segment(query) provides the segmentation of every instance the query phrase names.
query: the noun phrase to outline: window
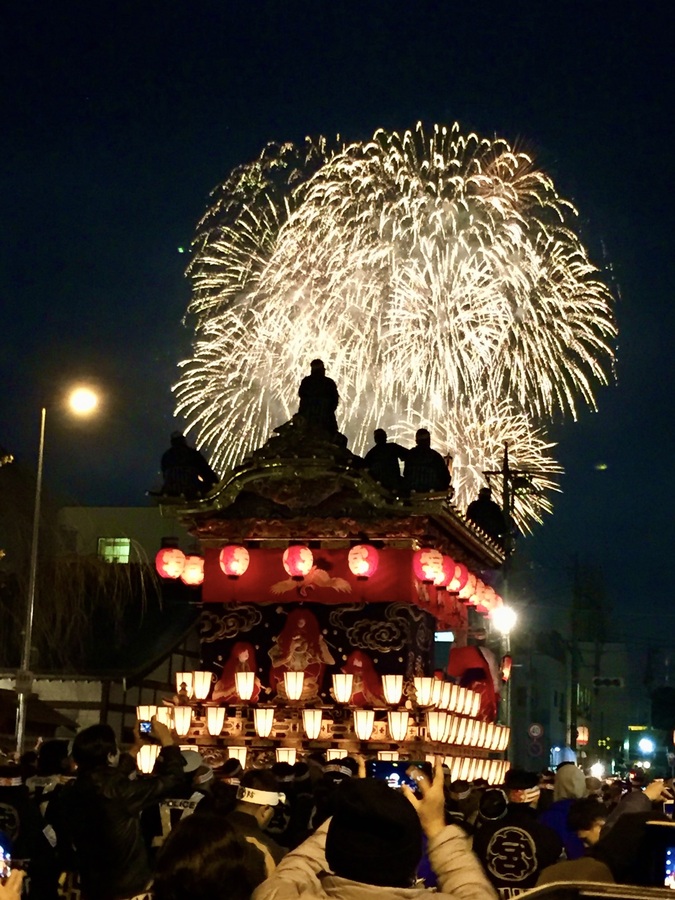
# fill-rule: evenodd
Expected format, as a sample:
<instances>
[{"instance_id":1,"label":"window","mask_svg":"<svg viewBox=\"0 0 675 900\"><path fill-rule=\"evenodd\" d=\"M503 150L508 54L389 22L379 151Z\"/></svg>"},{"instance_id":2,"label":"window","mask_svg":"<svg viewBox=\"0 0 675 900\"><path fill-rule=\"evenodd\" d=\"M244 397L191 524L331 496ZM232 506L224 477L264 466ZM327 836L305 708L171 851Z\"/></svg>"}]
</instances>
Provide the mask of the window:
<instances>
[{"instance_id":1,"label":"window","mask_svg":"<svg viewBox=\"0 0 675 900\"><path fill-rule=\"evenodd\" d=\"M98 558L109 563L121 563L125 564L129 562L131 542L130 538L98 538Z\"/></svg>"}]
</instances>

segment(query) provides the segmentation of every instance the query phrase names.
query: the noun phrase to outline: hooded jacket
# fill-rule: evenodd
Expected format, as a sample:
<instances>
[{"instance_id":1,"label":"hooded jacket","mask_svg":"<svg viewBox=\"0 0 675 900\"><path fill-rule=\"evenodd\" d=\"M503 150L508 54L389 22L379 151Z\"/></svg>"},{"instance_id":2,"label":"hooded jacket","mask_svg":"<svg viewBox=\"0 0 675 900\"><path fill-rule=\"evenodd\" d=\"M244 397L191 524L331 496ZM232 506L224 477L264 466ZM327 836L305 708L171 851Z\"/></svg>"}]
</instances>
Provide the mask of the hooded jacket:
<instances>
[{"instance_id":1,"label":"hooded jacket","mask_svg":"<svg viewBox=\"0 0 675 900\"><path fill-rule=\"evenodd\" d=\"M495 900L496 894L486 877L479 862L470 849L470 841L463 829L450 824L427 844L431 865L438 879L438 891L431 894L425 887L385 887L358 882L327 873L328 867L325 855L326 835L331 824L329 819L308 839L284 857L273 874L254 891L252 900L297 900L301 895L304 900L397 900L427 900L432 897L436 900Z\"/></svg>"},{"instance_id":2,"label":"hooded jacket","mask_svg":"<svg viewBox=\"0 0 675 900\"><path fill-rule=\"evenodd\" d=\"M573 764L567 764L558 769L556 773L554 787L554 802L551 807L541 814L540 822L548 826L558 833L563 843L567 859L574 860L585 855L586 849L583 843L576 833L568 827L567 820L570 808L574 800L584 798L587 794L585 778L583 771Z\"/></svg>"}]
</instances>

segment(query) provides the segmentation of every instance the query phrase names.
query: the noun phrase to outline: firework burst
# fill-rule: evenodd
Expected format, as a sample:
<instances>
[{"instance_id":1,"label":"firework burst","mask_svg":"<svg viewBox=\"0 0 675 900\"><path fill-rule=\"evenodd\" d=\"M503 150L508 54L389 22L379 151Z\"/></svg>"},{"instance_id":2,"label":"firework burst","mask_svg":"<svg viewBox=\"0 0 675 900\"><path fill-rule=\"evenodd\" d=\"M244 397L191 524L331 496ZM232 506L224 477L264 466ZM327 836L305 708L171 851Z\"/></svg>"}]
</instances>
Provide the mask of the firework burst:
<instances>
[{"instance_id":1,"label":"firework burst","mask_svg":"<svg viewBox=\"0 0 675 900\"><path fill-rule=\"evenodd\" d=\"M472 462L456 467L455 485L460 506L475 496L485 468L494 468L506 440L513 464L533 470L539 491L519 501L518 518L522 527L551 507L545 491L554 487L558 468L541 427L555 413L575 416L578 403L594 406L593 388L608 381L616 333L611 295L574 230L576 212L526 154L514 152L505 141L462 136L457 125L425 135L421 128L400 135L378 131L370 142L329 147L324 139L301 146L270 146L255 163L238 168L215 194L213 204L199 226L190 269L194 290L189 312L195 317L194 351L176 387L178 408L220 468L237 462L297 410L297 385L311 358L320 353L342 393L337 419L358 453L364 451L374 427L383 427L405 440L419 424L430 428L437 448Z\"/></svg>"}]
</instances>

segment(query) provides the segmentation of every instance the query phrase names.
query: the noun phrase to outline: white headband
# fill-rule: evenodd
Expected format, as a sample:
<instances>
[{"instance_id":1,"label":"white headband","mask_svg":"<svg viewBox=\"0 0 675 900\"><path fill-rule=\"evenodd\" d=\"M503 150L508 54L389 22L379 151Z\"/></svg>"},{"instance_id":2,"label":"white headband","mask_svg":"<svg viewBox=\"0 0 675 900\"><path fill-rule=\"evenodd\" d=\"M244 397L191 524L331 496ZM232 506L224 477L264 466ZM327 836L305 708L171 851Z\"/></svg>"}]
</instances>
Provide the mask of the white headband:
<instances>
[{"instance_id":1,"label":"white headband","mask_svg":"<svg viewBox=\"0 0 675 900\"><path fill-rule=\"evenodd\" d=\"M275 806L286 799L284 795L277 792L267 791L240 786L237 791L237 800L265 806Z\"/></svg>"},{"instance_id":2,"label":"white headband","mask_svg":"<svg viewBox=\"0 0 675 900\"><path fill-rule=\"evenodd\" d=\"M531 803L539 797L540 791L539 786L527 789L513 789L507 788L507 792L510 802L515 803Z\"/></svg>"},{"instance_id":3,"label":"white headband","mask_svg":"<svg viewBox=\"0 0 675 900\"><path fill-rule=\"evenodd\" d=\"M354 773L350 768L345 766L341 766L337 764L330 764L325 766L323 770L325 773L334 772L342 774L351 777Z\"/></svg>"}]
</instances>

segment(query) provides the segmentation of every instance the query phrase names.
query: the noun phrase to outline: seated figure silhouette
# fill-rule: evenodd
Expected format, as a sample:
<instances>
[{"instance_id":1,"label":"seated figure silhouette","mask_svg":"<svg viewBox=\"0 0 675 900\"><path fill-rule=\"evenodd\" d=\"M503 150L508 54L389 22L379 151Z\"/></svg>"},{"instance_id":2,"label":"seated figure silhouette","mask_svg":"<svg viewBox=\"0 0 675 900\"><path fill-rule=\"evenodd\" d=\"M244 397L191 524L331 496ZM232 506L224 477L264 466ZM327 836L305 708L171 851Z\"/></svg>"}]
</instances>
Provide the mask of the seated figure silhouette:
<instances>
[{"instance_id":1,"label":"seated figure silhouette","mask_svg":"<svg viewBox=\"0 0 675 900\"><path fill-rule=\"evenodd\" d=\"M506 522L502 511L498 504L492 499L491 488L484 487L479 490L478 498L470 503L467 509L466 517L470 520L489 536L498 542L502 542L506 533Z\"/></svg>"},{"instance_id":2,"label":"seated figure silhouette","mask_svg":"<svg viewBox=\"0 0 675 900\"><path fill-rule=\"evenodd\" d=\"M167 496L183 496L187 499L194 499L204 494L218 482L218 477L201 453L188 445L185 436L180 432L176 431L171 434L171 447L162 455L161 466L164 481L161 493Z\"/></svg>"},{"instance_id":3,"label":"seated figure silhouette","mask_svg":"<svg viewBox=\"0 0 675 900\"><path fill-rule=\"evenodd\" d=\"M415 436L416 446L406 452L404 471L404 488L406 492L440 492L448 489L450 485L450 474L447 463L441 454L431 448L429 430L422 428L417 431Z\"/></svg>"},{"instance_id":4,"label":"seated figure silhouette","mask_svg":"<svg viewBox=\"0 0 675 900\"><path fill-rule=\"evenodd\" d=\"M405 461L408 451L396 442L387 442L387 432L379 428L374 431L375 446L368 451L364 460L364 465L374 479L387 489L397 494L402 488L402 480L399 461Z\"/></svg>"},{"instance_id":5,"label":"seated figure silhouette","mask_svg":"<svg viewBox=\"0 0 675 900\"><path fill-rule=\"evenodd\" d=\"M323 429L332 436L338 433L337 422L335 413L339 400L338 390L334 381L325 375L325 367L323 361L315 358L310 365L310 374L302 379L298 392L300 399L298 414L310 425Z\"/></svg>"}]
</instances>

